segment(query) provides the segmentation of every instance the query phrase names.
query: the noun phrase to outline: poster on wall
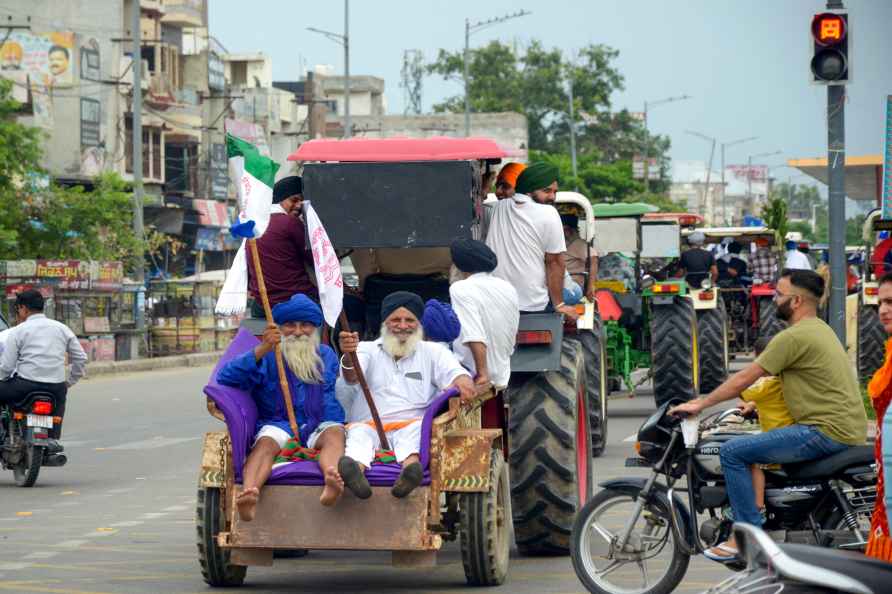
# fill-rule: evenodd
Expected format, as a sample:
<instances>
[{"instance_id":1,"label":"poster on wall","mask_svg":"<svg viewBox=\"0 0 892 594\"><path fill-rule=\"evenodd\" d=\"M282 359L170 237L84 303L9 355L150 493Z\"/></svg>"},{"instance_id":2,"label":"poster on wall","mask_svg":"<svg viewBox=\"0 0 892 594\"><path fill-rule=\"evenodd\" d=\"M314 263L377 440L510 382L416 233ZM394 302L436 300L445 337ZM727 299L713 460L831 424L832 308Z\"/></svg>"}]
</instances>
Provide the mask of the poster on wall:
<instances>
[{"instance_id":1,"label":"poster on wall","mask_svg":"<svg viewBox=\"0 0 892 594\"><path fill-rule=\"evenodd\" d=\"M72 66L75 36L74 32L48 32L44 33L16 30L9 34L0 49L0 77L7 73L26 72L31 80L49 88L69 86L73 84Z\"/></svg>"},{"instance_id":2,"label":"poster on wall","mask_svg":"<svg viewBox=\"0 0 892 594\"><path fill-rule=\"evenodd\" d=\"M225 144L221 143L212 143L211 148L211 197L218 199L224 199L228 198L229 190L229 181L228 162Z\"/></svg>"}]
</instances>

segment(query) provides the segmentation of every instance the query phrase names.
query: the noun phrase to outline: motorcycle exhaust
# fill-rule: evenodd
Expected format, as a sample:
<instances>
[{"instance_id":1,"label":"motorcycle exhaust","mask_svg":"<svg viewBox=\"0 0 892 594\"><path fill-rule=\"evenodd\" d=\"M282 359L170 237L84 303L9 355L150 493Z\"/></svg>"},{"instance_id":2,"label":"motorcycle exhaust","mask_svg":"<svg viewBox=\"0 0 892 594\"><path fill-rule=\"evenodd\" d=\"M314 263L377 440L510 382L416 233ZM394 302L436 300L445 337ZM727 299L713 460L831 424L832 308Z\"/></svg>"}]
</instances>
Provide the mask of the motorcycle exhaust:
<instances>
[{"instance_id":1,"label":"motorcycle exhaust","mask_svg":"<svg viewBox=\"0 0 892 594\"><path fill-rule=\"evenodd\" d=\"M59 454L47 455L44 457L43 466L48 467L59 467L64 466L67 462L67 456L63 453L57 453Z\"/></svg>"}]
</instances>

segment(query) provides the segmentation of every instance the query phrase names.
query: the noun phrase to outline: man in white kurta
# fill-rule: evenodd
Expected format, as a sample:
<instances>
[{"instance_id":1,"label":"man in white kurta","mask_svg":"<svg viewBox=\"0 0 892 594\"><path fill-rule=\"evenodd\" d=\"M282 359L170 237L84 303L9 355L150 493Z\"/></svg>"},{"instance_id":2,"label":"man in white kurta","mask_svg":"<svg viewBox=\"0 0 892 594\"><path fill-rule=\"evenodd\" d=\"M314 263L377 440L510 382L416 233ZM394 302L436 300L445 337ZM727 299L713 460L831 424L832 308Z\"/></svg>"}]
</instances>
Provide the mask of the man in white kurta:
<instances>
[{"instance_id":1,"label":"man in white kurta","mask_svg":"<svg viewBox=\"0 0 892 594\"><path fill-rule=\"evenodd\" d=\"M359 342L357 333L340 332L340 351L345 354L356 352L384 428L386 437L402 470L392 490L394 496L403 498L422 482L423 472L419 458L422 419L428 406L437 394L452 387L459 388L463 400L472 399L477 393L469 374L450 350L441 344L425 341L420 323L424 308L422 299L413 293L397 292L385 298L382 304L382 318L381 337L374 341ZM345 455L339 461L338 469L346 487L358 497L364 499L371 496L371 489L365 475L381 445L368 408L363 400L357 399L348 408L348 425ZM344 356L341 361L341 382L352 386L359 380L349 360Z\"/></svg>"}]
</instances>

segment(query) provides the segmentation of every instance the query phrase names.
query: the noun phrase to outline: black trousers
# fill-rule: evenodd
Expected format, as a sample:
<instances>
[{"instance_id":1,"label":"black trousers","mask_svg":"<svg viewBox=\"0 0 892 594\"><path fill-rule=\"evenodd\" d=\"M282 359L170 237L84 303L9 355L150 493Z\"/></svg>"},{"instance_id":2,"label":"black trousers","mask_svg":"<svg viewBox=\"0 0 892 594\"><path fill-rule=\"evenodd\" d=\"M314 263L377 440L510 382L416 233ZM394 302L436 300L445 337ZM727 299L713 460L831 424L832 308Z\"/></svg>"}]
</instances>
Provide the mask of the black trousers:
<instances>
[{"instance_id":1,"label":"black trousers","mask_svg":"<svg viewBox=\"0 0 892 594\"><path fill-rule=\"evenodd\" d=\"M23 401L33 391L44 391L53 395L54 405L53 416L64 417L67 395L67 386L66 382L58 383L37 382L15 376L7 380L0 382L0 403L14 403ZM49 435L54 439L59 439L61 435L62 422L55 425Z\"/></svg>"}]
</instances>

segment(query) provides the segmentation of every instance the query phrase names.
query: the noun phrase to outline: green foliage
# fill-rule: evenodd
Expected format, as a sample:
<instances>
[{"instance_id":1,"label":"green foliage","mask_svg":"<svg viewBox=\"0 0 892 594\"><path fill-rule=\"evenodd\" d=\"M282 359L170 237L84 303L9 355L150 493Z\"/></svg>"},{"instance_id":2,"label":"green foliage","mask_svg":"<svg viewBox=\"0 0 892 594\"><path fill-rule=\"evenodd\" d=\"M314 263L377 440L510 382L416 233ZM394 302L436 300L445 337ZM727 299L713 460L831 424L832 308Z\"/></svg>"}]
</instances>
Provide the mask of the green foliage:
<instances>
[{"instance_id":1,"label":"green foliage","mask_svg":"<svg viewBox=\"0 0 892 594\"><path fill-rule=\"evenodd\" d=\"M468 92L472 112L496 112L511 111L524 114L529 122L529 148L554 153L569 153L569 134L570 130L568 80L573 82L574 116L578 153L581 157L589 155L602 164L630 160L634 154L643 154L646 146L650 156L659 157L664 166L669 146L668 138L647 135L642 122L636 119L627 111L611 112L611 95L624 89L624 78L614 65L619 51L600 44L588 45L573 57L564 56L560 48L547 49L535 40L523 52L517 52L510 46L494 40L488 45L470 50ZM440 50L436 60L427 66L427 72L460 82L463 74L463 53ZM449 98L433 107L436 112L464 112L464 93Z\"/></svg>"},{"instance_id":2,"label":"green foliage","mask_svg":"<svg viewBox=\"0 0 892 594\"><path fill-rule=\"evenodd\" d=\"M778 196L770 197L762 209L760 215L765 222L766 226L775 231L776 245L783 245L785 237L788 231L787 204L784 198Z\"/></svg>"}]
</instances>

